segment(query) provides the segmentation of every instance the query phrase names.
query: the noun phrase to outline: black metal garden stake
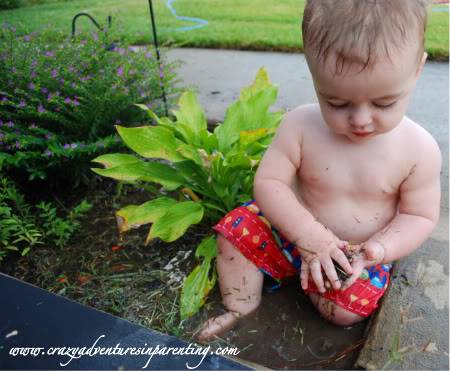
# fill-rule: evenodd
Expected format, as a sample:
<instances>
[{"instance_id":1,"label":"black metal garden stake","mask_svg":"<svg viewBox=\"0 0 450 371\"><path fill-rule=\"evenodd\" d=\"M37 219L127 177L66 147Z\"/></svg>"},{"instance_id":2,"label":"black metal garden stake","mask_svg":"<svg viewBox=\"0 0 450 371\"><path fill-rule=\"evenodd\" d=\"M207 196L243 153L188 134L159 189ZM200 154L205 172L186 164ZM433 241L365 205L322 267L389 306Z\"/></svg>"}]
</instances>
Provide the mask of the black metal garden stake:
<instances>
[{"instance_id":1,"label":"black metal garden stake","mask_svg":"<svg viewBox=\"0 0 450 371\"><path fill-rule=\"evenodd\" d=\"M160 74L159 76L160 78L160 84L162 91L162 96L164 104L166 116L168 116L167 100L166 97L164 85L161 75L162 70L161 67L160 55L159 50L157 38L156 27L154 16L153 8L152 4L152 0L149 0L149 5L151 21L152 25L153 37L156 53L158 66Z\"/></svg>"}]
</instances>

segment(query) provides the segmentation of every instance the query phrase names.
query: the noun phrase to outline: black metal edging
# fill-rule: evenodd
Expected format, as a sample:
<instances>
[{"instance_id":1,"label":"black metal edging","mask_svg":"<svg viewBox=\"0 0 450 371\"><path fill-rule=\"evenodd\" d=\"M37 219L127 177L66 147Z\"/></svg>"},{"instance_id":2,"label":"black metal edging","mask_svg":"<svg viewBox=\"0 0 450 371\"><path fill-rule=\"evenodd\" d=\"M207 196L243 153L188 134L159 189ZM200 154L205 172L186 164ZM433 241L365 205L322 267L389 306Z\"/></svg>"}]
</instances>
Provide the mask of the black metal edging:
<instances>
[{"instance_id":1,"label":"black metal edging","mask_svg":"<svg viewBox=\"0 0 450 371\"><path fill-rule=\"evenodd\" d=\"M94 370L143 369L152 370L157 369L174 370L187 369L197 365L196 370L249 370L253 369L230 359L209 353L202 360L203 354L186 354L181 355L169 354L155 354L152 358L147 354L94 354L96 347L114 348L118 345L121 349L131 348L168 348L199 349L195 344L191 344L177 338L135 324L123 319L78 303L1 273L0 274L0 291L2 298L0 309L0 369L21 370ZM67 355L71 350L84 348L92 354L73 358ZM60 353L48 354L50 348L63 348ZM36 355L31 354L30 347L43 349ZM22 355L9 353L16 352L17 348L22 348ZM24 355L26 347L29 353Z\"/></svg>"}]
</instances>

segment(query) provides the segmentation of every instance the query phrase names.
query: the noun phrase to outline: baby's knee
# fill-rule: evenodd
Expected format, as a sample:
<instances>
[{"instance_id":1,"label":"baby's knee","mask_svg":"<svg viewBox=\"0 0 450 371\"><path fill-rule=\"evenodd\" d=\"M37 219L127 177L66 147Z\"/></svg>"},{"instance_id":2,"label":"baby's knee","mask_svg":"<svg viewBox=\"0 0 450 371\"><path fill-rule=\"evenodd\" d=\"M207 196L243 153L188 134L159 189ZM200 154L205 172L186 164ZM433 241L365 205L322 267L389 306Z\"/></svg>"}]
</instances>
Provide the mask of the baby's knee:
<instances>
[{"instance_id":1,"label":"baby's knee","mask_svg":"<svg viewBox=\"0 0 450 371\"><path fill-rule=\"evenodd\" d=\"M362 321L366 318L359 315L349 311L343 308L335 303L316 294L311 294L311 299L316 307L319 311L322 316L332 323L339 326L350 326ZM312 295L316 295L313 298Z\"/></svg>"}]
</instances>

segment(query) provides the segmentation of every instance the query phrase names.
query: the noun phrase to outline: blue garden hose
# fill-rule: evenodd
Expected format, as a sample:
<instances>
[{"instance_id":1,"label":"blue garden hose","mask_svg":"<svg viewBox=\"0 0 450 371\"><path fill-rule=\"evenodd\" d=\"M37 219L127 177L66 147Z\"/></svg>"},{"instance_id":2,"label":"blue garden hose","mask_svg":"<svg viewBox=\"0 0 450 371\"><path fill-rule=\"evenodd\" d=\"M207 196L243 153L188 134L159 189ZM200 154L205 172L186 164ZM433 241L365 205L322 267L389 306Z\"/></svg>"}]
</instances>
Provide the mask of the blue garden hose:
<instances>
[{"instance_id":1,"label":"blue garden hose","mask_svg":"<svg viewBox=\"0 0 450 371\"><path fill-rule=\"evenodd\" d=\"M173 28L170 30L177 31L187 31L204 27L204 26L208 25L208 21L203 19L184 16L182 16L178 15L175 9L172 4L173 4L175 0L167 0L166 6L168 7L174 17L179 20L192 22L197 23L197 24L190 26L179 27L177 28Z\"/></svg>"}]
</instances>

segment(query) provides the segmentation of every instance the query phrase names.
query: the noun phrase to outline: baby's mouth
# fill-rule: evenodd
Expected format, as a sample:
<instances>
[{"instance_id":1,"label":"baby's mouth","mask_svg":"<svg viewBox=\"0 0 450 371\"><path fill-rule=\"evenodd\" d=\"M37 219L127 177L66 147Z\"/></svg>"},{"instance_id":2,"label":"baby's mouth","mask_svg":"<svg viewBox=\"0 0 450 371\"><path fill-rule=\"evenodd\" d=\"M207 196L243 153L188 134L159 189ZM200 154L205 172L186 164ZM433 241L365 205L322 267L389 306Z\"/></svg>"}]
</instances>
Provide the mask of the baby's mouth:
<instances>
[{"instance_id":1,"label":"baby's mouth","mask_svg":"<svg viewBox=\"0 0 450 371\"><path fill-rule=\"evenodd\" d=\"M353 131L353 133L352 131L353 135L360 137L366 137L372 134L374 132L359 132Z\"/></svg>"}]
</instances>

